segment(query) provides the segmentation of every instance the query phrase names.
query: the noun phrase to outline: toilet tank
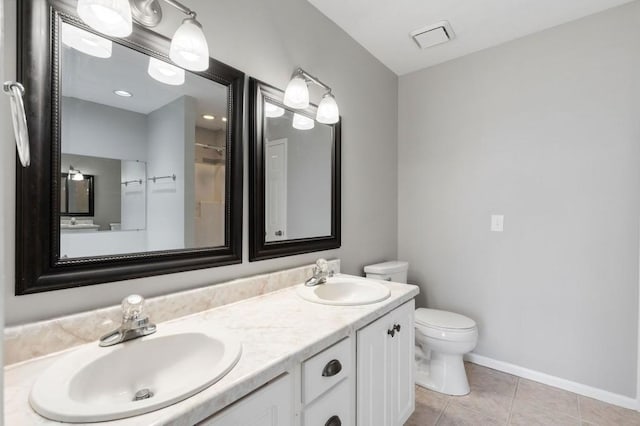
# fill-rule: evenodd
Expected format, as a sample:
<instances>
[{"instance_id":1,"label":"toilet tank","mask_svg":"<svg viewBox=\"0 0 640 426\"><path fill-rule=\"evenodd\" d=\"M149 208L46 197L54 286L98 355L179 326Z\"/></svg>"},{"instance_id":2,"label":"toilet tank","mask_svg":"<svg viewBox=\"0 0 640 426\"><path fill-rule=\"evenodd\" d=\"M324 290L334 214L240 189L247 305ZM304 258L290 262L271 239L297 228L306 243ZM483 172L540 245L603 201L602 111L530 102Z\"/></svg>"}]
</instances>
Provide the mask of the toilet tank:
<instances>
[{"instance_id":1,"label":"toilet tank","mask_svg":"<svg viewBox=\"0 0 640 426\"><path fill-rule=\"evenodd\" d=\"M367 278L377 279L402 283L406 283L407 281L408 262L402 261L390 261L381 263L365 266L364 271Z\"/></svg>"}]
</instances>

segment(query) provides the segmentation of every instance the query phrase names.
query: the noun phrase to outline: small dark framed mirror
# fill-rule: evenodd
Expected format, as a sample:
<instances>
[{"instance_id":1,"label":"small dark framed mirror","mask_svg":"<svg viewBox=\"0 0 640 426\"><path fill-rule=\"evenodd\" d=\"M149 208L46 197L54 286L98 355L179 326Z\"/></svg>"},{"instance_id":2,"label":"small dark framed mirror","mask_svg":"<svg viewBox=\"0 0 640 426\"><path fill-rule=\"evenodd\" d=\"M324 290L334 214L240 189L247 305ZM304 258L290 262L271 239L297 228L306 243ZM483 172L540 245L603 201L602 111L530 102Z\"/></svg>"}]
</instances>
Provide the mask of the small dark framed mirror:
<instances>
[{"instance_id":1,"label":"small dark framed mirror","mask_svg":"<svg viewBox=\"0 0 640 426\"><path fill-rule=\"evenodd\" d=\"M82 174L82 179L74 178L75 174L62 173L61 178L60 199L61 197L60 214L61 217L67 216L71 217L94 216L94 176L86 174Z\"/></svg>"},{"instance_id":2,"label":"small dark framed mirror","mask_svg":"<svg viewBox=\"0 0 640 426\"><path fill-rule=\"evenodd\" d=\"M169 58L170 39L136 24L127 38L110 37L95 31L77 17L77 0L23 0L18 3L18 78L26 89L25 105L31 143L31 166L17 168L16 208L16 291L18 295L238 263L242 261L242 134L244 73L211 58L205 71L193 72L177 67Z\"/></svg>"},{"instance_id":3,"label":"small dark framed mirror","mask_svg":"<svg viewBox=\"0 0 640 426\"><path fill-rule=\"evenodd\" d=\"M341 121L331 125L315 122L317 107L312 105L302 110L295 110L283 104L283 91L251 77L249 81L250 151L250 260L252 261L337 248L341 245L341 190L340 167Z\"/></svg>"}]
</instances>

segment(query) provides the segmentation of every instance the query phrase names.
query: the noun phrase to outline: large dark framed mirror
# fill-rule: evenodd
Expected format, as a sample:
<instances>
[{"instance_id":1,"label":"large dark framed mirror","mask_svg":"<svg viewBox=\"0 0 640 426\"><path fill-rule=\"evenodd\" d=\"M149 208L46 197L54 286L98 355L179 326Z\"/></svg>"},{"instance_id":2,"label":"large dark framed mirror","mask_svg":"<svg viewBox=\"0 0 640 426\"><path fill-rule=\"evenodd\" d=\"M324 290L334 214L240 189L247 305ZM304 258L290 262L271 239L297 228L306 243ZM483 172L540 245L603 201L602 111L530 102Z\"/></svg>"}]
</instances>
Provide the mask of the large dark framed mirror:
<instances>
[{"instance_id":1,"label":"large dark framed mirror","mask_svg":"<svg viewBox=\"0 0 640 426\"><path fill-rule=\"evenodd\" d=\"M340 177L341 161L340 151L341 137L341 121L331 125L315 122L317 107L312 105L302 110L295 110L283 105L283 91L253 78L249 79L250 170L250 260L252 261L337 248L341 245L341 181Z\"/></svg>"},{"instance_id":2,"label":"large dark framed mirror","mask_svg":"<svg viewBox=\"0 0 640 426\"><path fill-rule=\"evenodd\" d=\"M128 38L112 38L96 33L76 16L76 0L25 0L18 2L18 77L26 89L25 104L31 144L31 164L27 169L17 165L16 276L17 295L239 263L242 259L242 118L244 73L211 58L206 72L190 72L174 66L168 58L170 40L137 24ZM90 188L91 199L70 198ZM87 213L73 213L71 204Z\"/></svg>"}]
</instances>

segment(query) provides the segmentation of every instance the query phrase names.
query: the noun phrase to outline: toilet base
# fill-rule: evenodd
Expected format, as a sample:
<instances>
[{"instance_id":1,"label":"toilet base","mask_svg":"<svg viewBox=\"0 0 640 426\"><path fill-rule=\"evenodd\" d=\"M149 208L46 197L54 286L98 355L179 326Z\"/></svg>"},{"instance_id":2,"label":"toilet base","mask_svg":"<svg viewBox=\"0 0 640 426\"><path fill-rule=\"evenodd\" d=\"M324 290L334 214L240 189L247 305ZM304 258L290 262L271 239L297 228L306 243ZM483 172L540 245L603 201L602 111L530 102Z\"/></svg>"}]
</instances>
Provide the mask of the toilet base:
<instances>
[{"instance_id":1,"label":"toilet base","mask_svg":"<svg viewBox=\"0 0 640 426\"><path fill-rule=\"evenodd\" d=\"M420 351L416 351L416 360L415 383L424 388L441 393L449 395L460 396L468 394L470 390L465 369L462 355L440 354L430 350L430 359L426 358Z\"/></svg>"}]
</instances>

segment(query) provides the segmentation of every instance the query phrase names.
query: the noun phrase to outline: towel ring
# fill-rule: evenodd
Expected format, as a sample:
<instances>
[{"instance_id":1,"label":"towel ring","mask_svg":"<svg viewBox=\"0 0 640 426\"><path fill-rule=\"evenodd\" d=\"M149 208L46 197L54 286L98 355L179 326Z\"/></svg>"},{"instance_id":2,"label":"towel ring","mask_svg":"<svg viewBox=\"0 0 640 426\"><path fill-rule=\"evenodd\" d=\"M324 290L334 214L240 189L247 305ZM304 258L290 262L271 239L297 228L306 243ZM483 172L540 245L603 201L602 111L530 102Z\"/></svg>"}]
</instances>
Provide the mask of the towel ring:
<instances>
[{"instance_id":1,"label":"towel ring","mask_svg":"<svg viewBox=\"0 0 640 426\"><path fill-rule=\"evenodd\" d=\"M23 167L28 167L30 164L30 159L29 138L24 105L23 98L25 90L21 83L10 81L6 81L3 86L3 90L10 98L11 118L12 120L16 145L20 161Z\"/></svg>"}]
</instances>

